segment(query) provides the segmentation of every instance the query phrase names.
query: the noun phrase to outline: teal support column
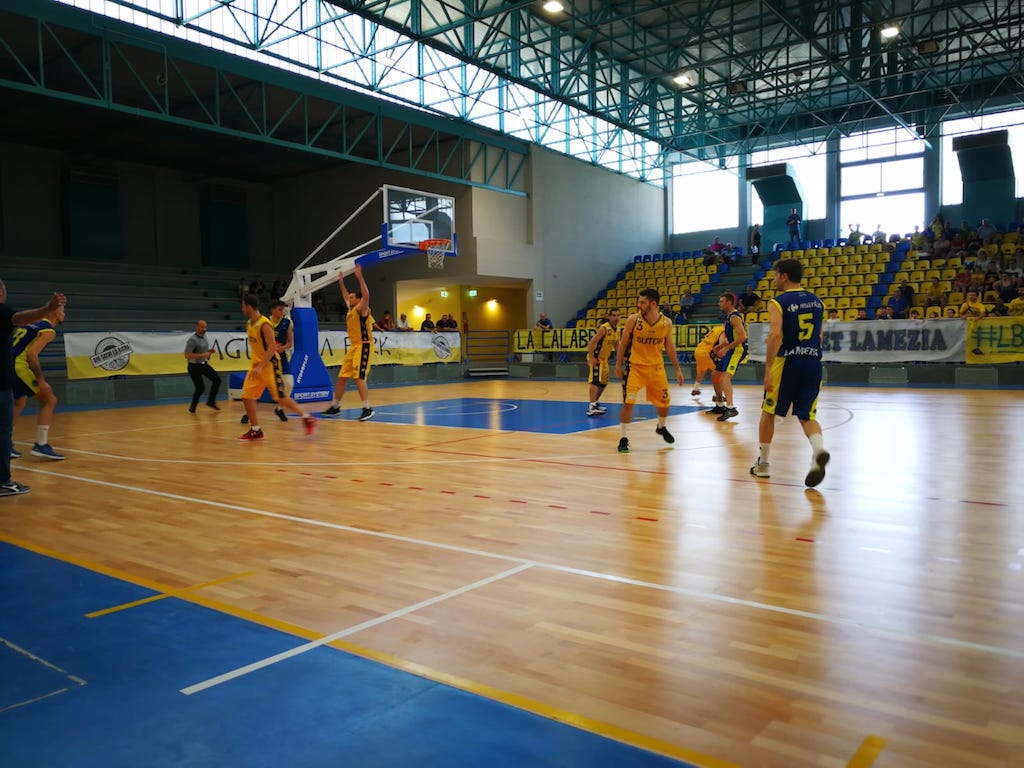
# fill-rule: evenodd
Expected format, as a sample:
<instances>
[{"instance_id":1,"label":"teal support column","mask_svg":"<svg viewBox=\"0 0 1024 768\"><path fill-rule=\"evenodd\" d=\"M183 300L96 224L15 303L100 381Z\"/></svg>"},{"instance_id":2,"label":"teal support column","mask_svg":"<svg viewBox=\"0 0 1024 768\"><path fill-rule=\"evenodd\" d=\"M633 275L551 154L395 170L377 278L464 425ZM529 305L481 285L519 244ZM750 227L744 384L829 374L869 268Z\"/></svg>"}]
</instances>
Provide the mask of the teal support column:
<instances>
[{"instance_id":1,"label":"teal support column","mask_svg":"<svg viewBox=\"0 0 1024 768\"><path fill-rule=\"evenodd\" d=\"M1014 167L1006 130L954 138L953 147L960 165L963 182L962 218L974 225L986 218L997 224L1006 224L1015 220L1016 208Z\"/></svg>"},{"instance_id":2,"label":"teal support column","mask_svg":"<svg viewBox=\"0 0 1024 768\"><path fill-rule=\"evenodd\" d=\"M806 211L800 190L786 163L772 165L745 169L745 179L752 184L764 207L764 222L762 228L764 249L769 252L776 242L789 243L790 237L786 221L794 207L803 219ZM801 239L806 239L806 221L801 226Z\"/></svg>"}]
</instances>

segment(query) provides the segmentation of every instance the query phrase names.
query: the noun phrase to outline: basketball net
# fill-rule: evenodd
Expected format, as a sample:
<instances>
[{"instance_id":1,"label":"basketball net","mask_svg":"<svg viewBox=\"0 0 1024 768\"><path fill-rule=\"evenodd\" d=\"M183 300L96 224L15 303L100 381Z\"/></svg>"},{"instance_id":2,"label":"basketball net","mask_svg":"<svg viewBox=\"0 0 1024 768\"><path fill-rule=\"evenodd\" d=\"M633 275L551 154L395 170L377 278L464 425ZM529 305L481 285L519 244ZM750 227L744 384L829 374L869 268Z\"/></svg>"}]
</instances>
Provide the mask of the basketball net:
<instances>
[{"instance_id":1,"label":"basketball net","mask_svg":"<svg viewBox=\"0 0 1024 768\"><path fill-rule=\"evenodd\" d=\"M452 241L448 239L431 239L419 242L420 249L427 253L427 264L429 269L433 269L440 270L444 268L446 252L450 250Z\"/></svg>"}]
</instances>

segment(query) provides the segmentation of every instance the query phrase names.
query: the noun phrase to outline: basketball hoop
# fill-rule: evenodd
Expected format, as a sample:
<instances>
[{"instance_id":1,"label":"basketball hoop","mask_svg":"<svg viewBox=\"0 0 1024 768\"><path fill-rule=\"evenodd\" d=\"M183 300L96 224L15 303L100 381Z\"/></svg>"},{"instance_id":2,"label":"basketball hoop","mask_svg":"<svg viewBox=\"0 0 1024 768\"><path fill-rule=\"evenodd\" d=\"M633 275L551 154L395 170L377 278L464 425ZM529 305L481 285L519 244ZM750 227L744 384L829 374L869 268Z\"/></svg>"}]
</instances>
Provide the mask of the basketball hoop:
<instances>
[{"instance_id":1,"label":"basketball hoop","mask_svg":"<svg viewBox=\"0 0 1024 768\"><path fill-rule=\"evenodd\" d=\"M419 242L419 249L427 253L427 264L429 269L443 269L446 254L451 248L452 241L448 239L427 239Z\"/></svg>"}]
</instances>

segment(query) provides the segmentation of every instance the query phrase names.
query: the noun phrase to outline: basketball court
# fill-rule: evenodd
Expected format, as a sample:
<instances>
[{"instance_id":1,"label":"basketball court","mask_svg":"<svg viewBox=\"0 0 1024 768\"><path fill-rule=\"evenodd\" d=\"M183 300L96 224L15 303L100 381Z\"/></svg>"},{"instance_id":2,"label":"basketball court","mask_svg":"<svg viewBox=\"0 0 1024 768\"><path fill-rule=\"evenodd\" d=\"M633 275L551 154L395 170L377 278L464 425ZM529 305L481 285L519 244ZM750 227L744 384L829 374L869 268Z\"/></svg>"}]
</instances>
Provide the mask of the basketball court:
<instances>
[{"instance_id":1,"label":"basketball court","mask_svg":"<svg viewBox=\"0 0 1024 768\"><path fill-rule=\"evenodd\" d=\"M769 481L748 475L756 450L759 388L737 385L738 418L722 424L702 413L711 398L673 387L672 446L655 435L652 408L637 406L629 454L619 454L616 405L604 417L586 418L586 383L493 380L372 389L375 419L358 423L354 394L308 438L296 422L279 423L263 405L265 441L240 445L239 405L191 415L183 404L57 413L51 441L68 460L15 459L14 476L34 491L0 503L0 563L6 588L0 608L5 758L12 765L509 765L873 766L1010 765L1023 754L1020 627L1024 535L1013 513L1019 504L1010 426L1020 417L1021 401L1005 392L826 388L818 409L833 463L818 490L802 487L810 451L796 423L778 425ZM16 422L16 445L32 437L30 414ZM963 450L966 425L990 437Z\"/></svg>"}]
</instances>

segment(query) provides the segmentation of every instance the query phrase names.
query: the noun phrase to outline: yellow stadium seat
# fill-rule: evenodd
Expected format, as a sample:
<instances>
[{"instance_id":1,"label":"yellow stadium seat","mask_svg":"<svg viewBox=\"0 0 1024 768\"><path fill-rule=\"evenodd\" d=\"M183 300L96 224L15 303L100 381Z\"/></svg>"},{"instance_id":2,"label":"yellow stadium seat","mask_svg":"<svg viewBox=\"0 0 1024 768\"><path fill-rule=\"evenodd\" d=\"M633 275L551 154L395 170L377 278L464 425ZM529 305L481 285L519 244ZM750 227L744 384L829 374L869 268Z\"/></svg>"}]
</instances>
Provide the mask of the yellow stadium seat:
<instances>
[{"instance_id":1,"label":"yellow stadium seat","mask_svg":"<svg viewBox=\"0 0 1024 768\"><path fill-rule=\"evenodd\" d=\"M850 284L859 286L865 284L865 275L860 273L854 274L849 276Z\"/></svg>"},{"instance_id":2,"label":"yellow stadium seat","mask_svg":"<svg viewBox=\"0 0 1024 768\"><path fill-rule=\"evenodd\" d=\"M869 246L868 250L869 252L878 253L883 252L884 248L883 243L874 243Z\"/></svg>"},{"instance_id":3,"label":"yellow stadium seat","mask_svg":"<svg viewBox=\"0 0 1024 768\"><path fill-rule=\"evenodd\" d=\"M924 271L919 269L915 269L909 273L908 281L912 281L918 283L925 281L925 275Z\"/></svg>"},{"instance_id":4,"label":"yellow stadium seat","mask_svg":"<svg viewBox=\"0 0 1024 768\"><path fill-rule=\"evenodd\" d=\"M925 309L925 318L937 318L941 317L942 312L940 307L936 306L930 306Z\"/></svg>"},{"instance_id":5,"label":"yellow stadium seat","mask_svg":"<svg viewBox=\"0 0 1024 768\"><path fill-rule=\"evenodd\" d=\"M851 299L848 297L841 297L836 300L836 305L837 309L847 309L851 308Z\"/></svg>"},{"instance_id":6,"label":"yellow stadium seat","mask_svg":"<svg viewBox=\"0 0 1024 768\"><path fill-rule=\"evenodd\" d=\"M961 292L949 292L947 295L947 305L956 305L957 309L964 301L964 294Z\"/></svg>"},{"instance_id":7,"label":"yellow stadium seat","mask_svg":"<svg viewBox=\"0 0 1024 768\"><path fill-rule=\"evenodd\" d=\"M758 312L758 322L770 322L770 317L769 312L766 310L762 310Z\"/></svg>"},{"instance_id":8,"label":"yellow stadium seat","mask_svg":"<svg viewBox=\"0 0 1024 768\"><path fill-rule=\"evenodd\" d=\"M836 285L836 278L831 275L827 275L821 278L822 282L821 285L824 287L831 287Z\"/></svg>"},{"instance_id":9,"label":"yellow stadium seat","mask_svg":"<svg viewBox=\"0 0 1024 768\"><path fill-rule=\"evenodd\" d=\"M873 285L879 283L879 275L876 273L869 273L864 276L865 285Z\"/></svg>"},{"instance_id":10,"label":"yellow stadium seat","mask_svg":"<svg viewBox=\"0 0 1024 768\"><path fill-rule=\"evenodd\" d=\"M846 274L839 274L835 279L835 284L838 286L843 286L850 285L850 276Z\"/></svg>"},{"instance_id":11,"label":"yellow stadium seat","mask_svg":"<svg viewBox=\"0 0 1024 768\"><path fill-rule=\"evenodd\" d=\"M850 308L844 310L842 314L843 315L843 319L848 321L853 320L857 320L859 312L858 308Z\"/></svg>"},{"instance_id":12,"label":"yellow stadium seat","mask_svg":"<svg viewBox=\"0 0 1024 768\"><path fill-rule=\"evenodd\" d=\"M866 308L867 297L862 296L859 296L851 298L851 307L855 309L862 308Z\"/></svg>"}]
</instances>

